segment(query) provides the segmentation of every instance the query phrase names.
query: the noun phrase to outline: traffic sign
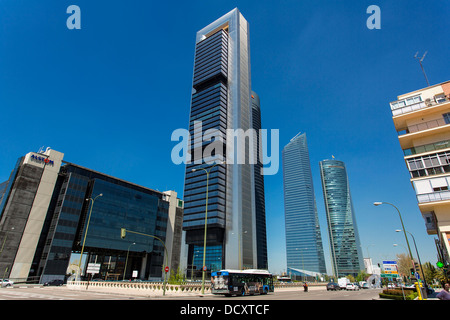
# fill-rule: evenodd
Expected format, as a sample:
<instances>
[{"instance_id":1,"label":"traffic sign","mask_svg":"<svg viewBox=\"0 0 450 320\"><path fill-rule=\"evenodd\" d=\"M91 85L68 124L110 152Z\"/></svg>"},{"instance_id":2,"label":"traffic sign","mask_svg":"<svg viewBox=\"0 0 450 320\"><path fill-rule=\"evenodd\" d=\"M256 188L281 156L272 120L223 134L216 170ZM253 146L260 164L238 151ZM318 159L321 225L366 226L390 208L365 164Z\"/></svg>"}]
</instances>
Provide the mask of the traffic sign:
<instances>
[{"instance_id":1,"label":"traffic sign","mask_svg":"<svg viewBox=\"0 0 450 320\"><path fill-rule=\"evenodd\" d=\"M387 274L398 275L397 262L395 261L383 261L383 266L385 274Z\"/></svg>"},{"instance_id":2,"label":"traffic sign","mask_svg":"<svg viewBox=\"0 0 450 320\"><path fill-rule=\"evenodd\" d=\"M99 273L101 265L102 264L96 263L89 263L87 268L86 272L91 274L95 274Z\"/></svg>"},{"instance_id":3,"label":"traffic sign","mask_svg":"<svg viewBox=\"0 0 450 320\"><path fill-rule=\"evenodd\" d=\"M169 267L167 265L165 268L165 269L166 274L169 270Z\"/></svg>"},{"instance_id":4,"label":"traffic sign","mask_svg":"<svg viewBox=\"0 0 450 320\"><path fill-rule=\"evenodd\" d=\"M203 271L207 271L207 267L205 266L203 266Z\"/></svg>"},{"instance_id":5,"label":"traffic sign","mask_svg":"<svg viewBox=\"0 0 450 320\"><path fill-rule=\"evenodd\" d=\"M397 274L381 274L381 277L384 278L399 278L401 277Z\"/></svg>"}]
</instances>

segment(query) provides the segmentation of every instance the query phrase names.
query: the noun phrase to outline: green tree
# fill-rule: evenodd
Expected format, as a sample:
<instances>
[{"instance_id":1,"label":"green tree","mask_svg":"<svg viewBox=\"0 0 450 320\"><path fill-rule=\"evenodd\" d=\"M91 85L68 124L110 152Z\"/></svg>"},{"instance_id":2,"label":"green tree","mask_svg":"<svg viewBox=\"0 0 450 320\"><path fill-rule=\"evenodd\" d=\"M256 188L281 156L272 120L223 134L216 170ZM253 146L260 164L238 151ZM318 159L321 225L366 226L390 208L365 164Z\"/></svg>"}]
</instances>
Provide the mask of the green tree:
<instances>
[{"instance_id":1,"label":"green tree","mask_svg":"<svg viewBox=\"0 0 450 320\"><path fill-rule=\"evenodd\" d=\"M171 270L169 279L168 283L171 284L183 284L185 281L185 277L180 268L179 266L176 273L175 274L174 270Z\"/></svg>"},{"instance_id":2,"label":"green tree","mask_svg":"<svg viewBox=\"0 0 450 320\"><path fill-rule=\"evenodd\" d=\"M365 270L361 270L358 274L356 278L356 281L364 281L369 278L369 274L366 273Z\"/></svg>"}]
</instances>

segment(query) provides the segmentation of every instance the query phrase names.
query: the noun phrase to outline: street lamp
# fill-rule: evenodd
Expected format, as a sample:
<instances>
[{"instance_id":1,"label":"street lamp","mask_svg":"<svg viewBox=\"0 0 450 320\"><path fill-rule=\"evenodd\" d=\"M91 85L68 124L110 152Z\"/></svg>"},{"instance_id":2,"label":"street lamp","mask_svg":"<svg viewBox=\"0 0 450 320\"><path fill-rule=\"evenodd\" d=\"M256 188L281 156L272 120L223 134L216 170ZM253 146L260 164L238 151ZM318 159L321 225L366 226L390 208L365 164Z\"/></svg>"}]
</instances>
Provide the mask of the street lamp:
<instances>
[{"instance_id":1,"label":"street lamp","mask_svg":"<svg viewBox=\"0 0 450 320\"><path fill-rule=\"evenodd\" d=\"M414 244L416 251L416 253L418 257L420 270L421 270L425 287L428 287L426 281L421 262L420 257L415 240L415 238L412 233L409 232L409 231L405 231L408 233L412 236ZM402 230L397 229L396 232L402 232Z\"/></svg>"},{"instance_id":2,"label":"street lamp","mask_svg":"<svg viewBox=\"0 0 450 320\"><path fill-rule=\"evenodd\" d=\"M85 200L87 201L91 200L92 201L87 223L85 231L84 238L80 255L80 259L78 267L78 272L80 272L80 281L81 279L81 264L84 248L87 234L90 220L93 206L95 201L98 197L102 197L104 195L101 193L94 198L95 199L89 198Z\"/></svg>"},{"instance_id":3,"label":"street lamp","mask_svg":"<svg viewBox=\"0 0 450 320\"><path fill-rule=\"evenodd\" d=\"M127 233L132 233L149 237L159 240L162 244L164 248L165 255L165 265L163 269L164 273L163 290L163 295L165 295L166 285L166 281L167 273L169 269L168 264L168 252L165 244L163 240L156 236L139 232L128 230L125 228L121 228L121 238L123 239L125 238Z\"/></svg>"},{"instance_id":4,"label":"street lamp","mask_svg":"<svg viewBox=\"0 0 450 320\"><path fill-rule=\"evenodd\" d=\"M198 168L205 171L206 175L207 175L206 192L205 214L204 238L203 258L202 275L202 289L201 291L203 295L204 293L205 280L206 270L206 248L207 228L207 219L208 199L208 191L209 179L209 175L213 167L214 167L220 163L216 163L207 170L203 168ZM195 172L199 169L193 169L192 168L191 172ZM220 164L225 164L226 162L225 161Z\"/></svg>"},{"instance_id":5,"label":"street lamp","mask_svg":"<svg viewBox=\"0 0 450 320\"><path fill-rule=\"evenodd\" d=\"M414 270L415 272L415 267L409 243L405 230L401 214L398 208L394 205L390 203L384 202L374 202L373 204L376 206L378 206L382 204L388 204L394 207L397 211L398 212L402 227L402 228L404 232L405 238L407 245L409 253Z\"/></svg>"},{"instance_id":6,"label":"street lamp","mask_svg":"<svg viewBox=\"0 0 450 320\"><path fill-rule=\"evenodd\" d=\"M127 266L128 257L129 255L129 251L131 246L136 244L137 243L133 243L129 245L127 252L125 267L124 266L123 280L125 280L125 274Z\"/></svg>"},{"instance_id":7,"label":"street lamp","mask_svg":"<svg viewBox=\"0 0 450 320\"><path fill-rule=\"evenodd\" d=\"M241 241L242 235L239 231L238 233L238 254L239 264L238 262L239 266L239 270L242 270L242 263L241 265L242 260L241 245ZM247 231L243 231L244 234L247 234ZM233 233L232 233L233 235L235 234Z\"/></svg>"}]
</instances>

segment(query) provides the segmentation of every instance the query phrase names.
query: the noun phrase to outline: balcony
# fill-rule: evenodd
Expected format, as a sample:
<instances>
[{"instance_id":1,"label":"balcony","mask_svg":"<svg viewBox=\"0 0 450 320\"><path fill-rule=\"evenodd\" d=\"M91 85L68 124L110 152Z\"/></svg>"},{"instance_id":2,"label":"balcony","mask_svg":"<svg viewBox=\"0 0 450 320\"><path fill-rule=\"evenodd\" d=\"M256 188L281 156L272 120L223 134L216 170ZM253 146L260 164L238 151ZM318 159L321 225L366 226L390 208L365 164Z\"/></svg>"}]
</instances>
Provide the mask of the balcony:
<instances>
[{"instance_id":1,"label":"balcony","mask_svg":"<svg viewBox=\"0 0 450 320\"><path fill-rule=\"evenodd\" d=\"M428 122L420 123L415 125L411 125L406 128L398 130L397 132L399 136L410 134L426 130L444 126L448 125L447 121L443 119L435 119L437 120L426 121Z\"/></svg>"},{"instance_id":2,"label":"balcony","mask_svg":"<svg viewBox=\"0 0 450 320\"><path fill-rule=\"evenodd\" d=\"M424 145L423 145L406 149L403 150L405 156L409 156L422 153L435 151L438 150L446 149L450 148L450 140L446 140L438 142Z\"/></svg>"},{"instance_id":3,"label":"balcony","mask_svg":"<svg viewBox=\"0 0 450 320\"><path fill-rule=\"evenodd\" d=\"M427 99L423 102L421 96L417 96L395 101L390 103L391 108L393 117L416 111L422 109L433 107L450 101L450 95L441 94L436 96L432 99Z\"/></svg>"},{"instance_id":4,"label":"balcony","mask_svg":"<svg viewBox=\"0 0 450 320\"><path fill-rule=\"evenodd\" d=\"M440 201L445 201L450 200L450 190L445 190L447 191L441 191L425 194L423 194L417 195L417 199L419 203L424 203Z\"/></svg>"},{"instance_id":5,"label":"balcony","mask_svg":"<svg viewBox=\"0 0 450 320\"><path fill-rule=\"evenodd\" d=\"M432 211L429 212L422 212L422 217L424 218L425 222L425 224L428 235L433 235L437 234L437 229L438 231L436 217L434 212Z\"/></svg>"}]
</instances>

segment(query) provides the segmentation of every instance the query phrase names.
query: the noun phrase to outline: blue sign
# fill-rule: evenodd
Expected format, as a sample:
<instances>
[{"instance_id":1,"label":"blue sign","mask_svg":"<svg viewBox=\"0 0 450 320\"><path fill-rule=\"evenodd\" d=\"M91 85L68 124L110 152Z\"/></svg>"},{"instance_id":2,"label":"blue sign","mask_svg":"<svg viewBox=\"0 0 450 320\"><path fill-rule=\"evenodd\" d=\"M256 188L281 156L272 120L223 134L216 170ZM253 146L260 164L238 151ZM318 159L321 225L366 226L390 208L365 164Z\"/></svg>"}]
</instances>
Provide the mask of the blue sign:
<instances>
[{"instance_id":1,"label":"blue sign","mask_svg":"<svg viewBox=\"0 0 450 320\"><path fill-rule=\"evenodd\" d=\"M49 160L48 157L45 157L34 155L35 154L31 155L31 159L32 159L39 162L44 162L45 164L54 165L54 161L53 160Z\"/></svg>"}]
</instances>

